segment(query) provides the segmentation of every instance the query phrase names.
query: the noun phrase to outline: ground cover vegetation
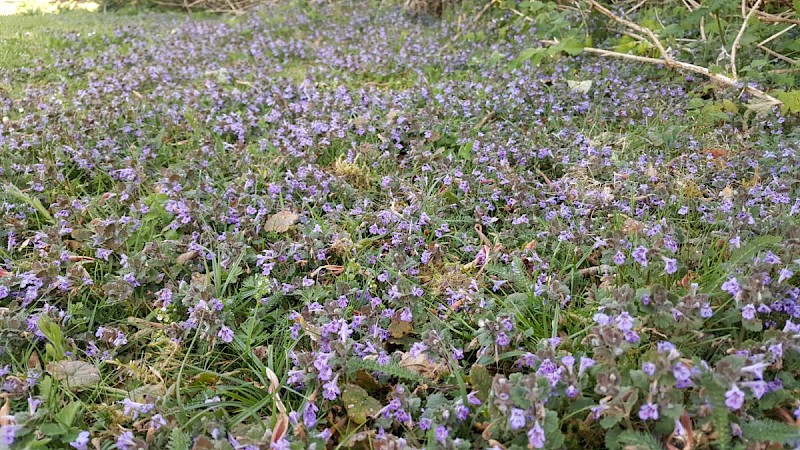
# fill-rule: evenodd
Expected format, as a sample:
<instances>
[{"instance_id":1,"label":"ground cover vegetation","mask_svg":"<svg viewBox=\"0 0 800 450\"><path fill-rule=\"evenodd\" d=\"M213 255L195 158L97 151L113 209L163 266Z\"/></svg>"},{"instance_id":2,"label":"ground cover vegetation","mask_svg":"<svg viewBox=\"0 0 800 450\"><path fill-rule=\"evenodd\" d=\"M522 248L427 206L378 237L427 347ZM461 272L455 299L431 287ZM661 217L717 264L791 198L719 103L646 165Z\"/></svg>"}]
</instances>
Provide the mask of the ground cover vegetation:
<instances>
[{"instance_id":1,"label":"ground cover vegetation","mask_svg":"<svg viewBox=\"0 0 800 450\"><path fill-rule=\"evenodd\" d=\"M800 158L796 76L797 32L783 2L726 2L613 6L604 15L601 3L496 2L443 11L442 21L381 4L275 5L235 17L80 12L0 19L0 448L148 449L469 448L771 449L797 446L800 411ZM593 49L645 58L603 57ZM665 59L705 67L706 73L670 63ZM761 23L759 13L785 20Z\"/></svg>"}]
</instances>

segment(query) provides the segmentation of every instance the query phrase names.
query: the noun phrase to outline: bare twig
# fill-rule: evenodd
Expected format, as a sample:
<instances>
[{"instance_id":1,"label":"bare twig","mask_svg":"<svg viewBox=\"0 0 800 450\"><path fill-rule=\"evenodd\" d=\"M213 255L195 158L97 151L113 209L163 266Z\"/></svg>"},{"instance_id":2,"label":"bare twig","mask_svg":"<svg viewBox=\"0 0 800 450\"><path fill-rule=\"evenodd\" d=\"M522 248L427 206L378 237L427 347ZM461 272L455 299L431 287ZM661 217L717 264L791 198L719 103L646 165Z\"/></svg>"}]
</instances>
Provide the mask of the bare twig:
<instances>
[{"instance_id":1,"label":"bare twig","mask_svg":"<svg viewBox=\"0 0 800 450\"><path fill-rule=\"evenodd\" d=\"M742 25L731 47L731 72L734 80L738 80L738 76L736 62L737 50L742 37L747 27L749 21L758 10L761 4L762 0L757 0L756 2L744 18ZM742 9L745 10L745 0L742 0Z\"/></svg>"},{"instance_id":2,"label":"bare twig","mask_svg":"<svg viewBox=\"0 0 800 450\"><path fill-rule=\"evenodd\" d=\"M790 64L794 65L798 64L798 61L785 56L777 52L772 50L765 46L757 43L757 47L766 53L772 56Z\"/></svg>"},{"instance_id":3,"label":"bare twig","mask_svg":"<svg viewBox=\"0 0 800 450\"><path fill-rule=\"evenodd\" d=\"M624 18L618 16L599 3L595 0L587 0L590 6L605 16L634 30L644 34L648 37L651 42L659 51L662 57L666 60L671 60L671 57L657 36L649 29Z\"/></svg>"},{"instance_id":4,"label":"bare twig","mask_svg":"<svg viewBox=\"0 0 800 450\"><path fill-rule=\"evenodd\" d=\"M479 130L485 125L492 120L493 120L496 115L497 114L493 111L486 115L476 124L474 128L475 130Z\"/></svg>"},{"instance_id":5,"label":"bare twig","mask_svg":"<svg viewBox=\"0 0 800 450\"><path fill-rule=\"evenodd\" d=\"M797 26L797 24L793 24L791 25L790 25L784 29L761 41L758 45L764 45L770 42L780 36L789 31Z\"/></svg>"},{"instance_id":6,"label":"bare twig","mask_svg":"<svg viewBox=\"0 0 800 450\"><path fill-rule=\"evenodd\" d=\"M584 47L584 52L605 56L610 56L640 62L644 62L687 71L704 75L713 81L726 86L736 86L739 84L736 80L724 75L710 72L708 68L680 61L657 58L645 57L591 47ZM757 88L748 85L743 87L744 91L773 105L779 105L783 103L776 98ZM541 40L542 43L548 45L555 45L559 41L547 40Z\"/></svg>"},{"instance_id":7,"label":"bare twig","mask_svg":"<svg viewBox=\"0 0 800 450\"><path fill-rule=\"evenodd\" d=\"M759 10L758 15L759 20L770 23L787 23L791 24L800 25L800 19L796 19L790 18L785 17L760 11Z\"/></svg>"}]
</instances>

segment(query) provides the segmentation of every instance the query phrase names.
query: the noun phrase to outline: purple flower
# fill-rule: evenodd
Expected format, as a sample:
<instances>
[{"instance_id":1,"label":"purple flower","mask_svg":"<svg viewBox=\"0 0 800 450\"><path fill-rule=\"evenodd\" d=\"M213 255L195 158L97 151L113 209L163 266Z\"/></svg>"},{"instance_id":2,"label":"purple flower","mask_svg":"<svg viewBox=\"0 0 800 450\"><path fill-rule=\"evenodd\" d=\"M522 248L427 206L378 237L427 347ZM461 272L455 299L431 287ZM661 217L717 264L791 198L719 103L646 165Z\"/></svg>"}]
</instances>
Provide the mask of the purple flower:
<instances>
[{"instance_id":1,"label":"purple flower","mask_svg":"<svg viewBox=\"0 0 800 450\"><path fill-rule=\"evenodd\" d=\"M87 450L87 446L89 442L90 437L90 433L87 431L81 431L74 441L69 442L70 446L77 450Z\"/></svg>"},{"instance_id":2,"label":"purple flower","mask_svg":"<svg viewBox=\"0 0 800 450\"><path fill-rule=\"evenodd\" d=\"M779 273L778 283L782 283L784 281L790 278L794 275L793 272L786 268L783 268Z\"/></svg>"},{"instance_id":3,"label":"purple flower","mask_svg":"<svg viewBox=\"0 0 800 450\"><path fill-rule=\"evenodd\" d=\"M222 341L225 343L229 343L233 341L234 337L234 332L228 327L223 325L218 332L217 335L220 339Z\"/></svg>"},{"instance_id":4,"label":"purple flower","mask_svg":"<svg viewBox=\"0 0 800 450\"><path fill-rule=\"evenodd\" d=\"M662 255L662 258L665 264L665 269L664 269L667 274L673 274L678 271L677 270L677 261L676 259L664 257Z\"/></svg>"},{"instance_id":5,"label":"purple flower","mask_svg":"<svg viewBox=\"0 0 800 450\"><path fill-rule=\"evenodd\" d=\"M756 315L756 310L753 304L748 304L743 307L741 314L742 316L745 320L751 320L755 319Z\"/></svg>"},{"instance_id":6,"label":"purple flower","mask_svg":"<svg viewBox=\"0 0 800 450\"><path fill-rule=\"evenodd\" d=\"M639 418L643 420L656 420L659 418L659 414L658 405L651 403L646 403L640 407L638 414Z\"/></svg>"},{"instance_id":7,"label":"purple flower","mask_svg":"<svg viewBox=\"0 0 800 450\"><path fill-rule=\"evenodd\" d=\"M432 424L432 420L428 418L421 418L419 421L419 427L424 431L428 430L431 426Z\"/></svg>"},{"instance_id":8,"label":"purple flower","mask_svg":"<svg viewBox=\"0 0 800 450\"><path fill-rule=\"evenodd\" d=\"M6 446L10 446L15 442L17 432L23 427L19 425L6 425L1 427L0 428L0 443Z\"/></svg>"},{"instance_id":9,"label":"purple flower","mask_svg":"<svg viewBox=\"0 0 800 450\"><path fill-rule=\"evenodd\" d=\"M731 296L736 297L742 292L742 289L738 283L737 278L733 277L721 285L722 290L730 294Z\"/></svg>"},{"instance_id":10,"label":"purple flower","mask_svg":"<svg viewBox=\"0 0 800 450\"><path fill-rule=\"evenodd\" d=\"M634 319L627 311L623 311L615 318L616 326L619 330L624 331L630 331L633 327L634 323Z\"/></svg>"},{"instance_id":11,"label":"purple flower","mask_svg":"<svg viewBox=\"0 0 800 450\"><path fill-rule=\"evenodd\" d=\"M524 427L526 424L525 412L521 409L517 408L512 408L510 415L508 420L509 426L512 430L516 430Z\"/></svg>"},{"instance_id":12,"label":"purple flower","mask_svg":"<svg viewBox=\"0 0 800 450\"><path fill-rule=\"evenodd\" d=\"M339 388L337 383L338 375L336 377L323 385L323 398L330 400L335 400L341 392Z\"/></svg>"},{"instance_id":13,"label":"purple flower","mask_svg":"<svg viewBox=\"0 0 800 450\"><path fill-rule=\"evenodd\" d=\"M132 450L137 447L137 443L135 442L133 432L127 431L118 436L116 443L118 450Z\"/></svg>"},{"instance_id":14,"label":"purple flower","mask_svg":"<svg viewBox=\"0 0 800 450\"><path fill-rule=\"evenodd\" d=\"M645 362L642 366L642 371L649 376L653 376L654 375L656 370L656 366L654 363L650 362Z\"/></svg>"},{"instance_id":15,"label":"purple flower","mask_svg":"<svg viewBox=\"0 0 800 450\"><path fill-rule=\"evenodd\" d=\"M316 414L319 409L313 402L309 402L304 409L303 414L303 422L306 428L311 429L315 427L317 420Z\"/></svg>"},{"instance_id":16,"label":"purple flower","mask_svg":"<svg viewBox=\"0 0 800 450\"><path fill-rule=\"evenodd\" d=\"M648 265L647 257L648 249L642 246L639 246L633 250L632 255L635 261L644 267L647 267Z\"/></svg>"},{"instance_id":17,"label":"purple flower","mask_svg":"<svg viewBox=\"0 0 800 450\"><path fill-rule=\"evenodd\" d=\"M540 425L538 421L536 421L531 429L527 433L529 445L531 447L538 449L544 448L546 440L544 429Z\"/></svg>"},{"instance_id":18,"label":"purple flower","mask_svg":"<svg viewBox=\"0 0 800 450\"><path fill-rule=\"evenodd\" d=\"M620 251L619 251L614 255L613 260L616 265L621 265L626 261L626 257L624 253Z\"/></svg>"},{"instance_id":19,"label":"purple flower","mask_svg":"<svg viewBox=\"0 0 800 450\"><path fill-rule=\"evenodd\" d=\"M435 433L436 440L442 444L442 445L446 445L445 444L449 435L449 433L448 429L444 426L440 426L436 428Z\"/></svg>"},{"instance_id":20,"label":"purple flower","mask_svg":"<svg viewBox=\"0 0 800 450\"><path fill-rule=\"evenodd\" d=\"M744 392L742 391L734 384L725 394L725 403L728 408L734 411L738 410L742 407L744 402L745 396Z\"/></svg>"}]
</instances>

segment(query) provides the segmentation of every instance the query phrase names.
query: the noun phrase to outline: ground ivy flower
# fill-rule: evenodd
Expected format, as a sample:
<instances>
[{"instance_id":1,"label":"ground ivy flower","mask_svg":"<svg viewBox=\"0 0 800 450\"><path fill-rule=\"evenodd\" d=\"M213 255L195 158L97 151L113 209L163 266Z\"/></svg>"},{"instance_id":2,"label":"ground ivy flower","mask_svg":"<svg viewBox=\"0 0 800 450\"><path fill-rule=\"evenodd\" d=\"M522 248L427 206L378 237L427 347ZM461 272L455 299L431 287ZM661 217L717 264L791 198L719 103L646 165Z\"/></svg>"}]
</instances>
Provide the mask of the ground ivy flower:
<instances>
[{"instance_id":1,"label":"ground ivy flower","mask_svg":"<svg viewBox=\"0 0 800 450\"><path fill-rule=\"evenodd\" d=\"M525 412L521 409L517 408L512 408L510 414L508 421L509 425L512 430L523 428L526 424Z\"/></svg>"},{"instance_id":2,"label":"ground ivy flower","mask_svg":"<svg viewBox=\"0 0 800 450\"><path fill-rule=\"evenodd\" d=\"M632 255L635 261L643 267L647 267L648 265L647 257L648 249L642 246L639 246L633 250Z\"/></svg>"},{"instance_id":3,"label":"ground ivy flower","mask_svg":"<svg viewBox=\"0 0 800 450\"><path fill-rule=\"evenodd\" d=\"M616 251L618 252L614 255L613 260L616 265L622 265L626 261L626 257L624 253L620 251Z\"/></svg>"},{"instance_id":4,"label":"ground ivy flower","mask_svg":"<svg viewBox=\"0 0 800 450\"><path fill-rule=\"evenodd\" d=\"M667 274L673 274L678 271L676 270L678 269L677 265L677 261L676 259L664 257L662 255L662 258L665 264L665 269L664 269Z\"/></svg>"},{"instance_id":5,"label":"ground ivy flower","mask_svg":"<svg viewBox=\"0 0 800 450\"><path fill-rule=\"evenodd\" d=\"M741 314L742 318L746 320L751 320L755 319L756 315L756 310L753 304L748 304L743 307Z\"/></svg>"},{"instance_id":6,"label":"ground ivy flower","mask_svg":"<svg viewBox=\"0 0 800 450\"><path fill-rule=\"evenodd\" d=\"M19 425L5 425L0 428L0 443L10 447L16 439L17 432L23 427Z\"/></svg>"},{"instance_id":7,"label":"ground ivy flower","mask_svg":"<svg viewBox=\"0 0 800 450\"><path fill-rule=\"evenodd\" d=\"M544 448L546 441L545 433L543 428L540 425L538 421L536 421L531 429L527 433L529 446L538 449Z\"/></svg>"},{"instance_id":8,"label":"ground ivy flower","mask_svg":"<svg viewBox=\"0 0 800 450\"><path fill-rule=\"evenodd\" d=\"M658 405L651 403L646 403L641 406L638 415L640 419L645 420L656 420L659 418L659 414Z\"/></svg>"},{"instance_id":9,"label":"ground ivy flower","mask_svg":"<svg viewBox=\"0 0 800 450\"><path fill-rule=\"evenodd\" d=\"M743 405L745 398L745 394L734 384L725 394L725 403L728 408L734 411L741 409Z\"/></svg>"},{"instance_id":10,"label":"ground ivy flower","mask_svg":"<svg viewBox=\"0 0 800 450\"><path fill-rule=\"evenodd\" d=\"M87 431L81 431L75 439L75 440L68 443L73 448L77 450L86 450L90 439L90 433Z\"/></svg>"}]
</instances>

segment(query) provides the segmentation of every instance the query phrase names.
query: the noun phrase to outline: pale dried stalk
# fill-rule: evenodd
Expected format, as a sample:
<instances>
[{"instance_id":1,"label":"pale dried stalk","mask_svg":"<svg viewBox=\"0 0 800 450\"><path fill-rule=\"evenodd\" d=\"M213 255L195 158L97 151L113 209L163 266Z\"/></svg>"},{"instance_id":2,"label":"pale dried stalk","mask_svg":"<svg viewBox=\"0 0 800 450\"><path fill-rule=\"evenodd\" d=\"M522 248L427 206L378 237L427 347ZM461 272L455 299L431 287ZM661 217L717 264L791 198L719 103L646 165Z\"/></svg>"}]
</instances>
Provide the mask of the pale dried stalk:
<instances>
[{"instance_id":1,"label":"pale dried stalk","mask_svg":"<svg viewBox=\"0 0 800 450\"><path fill-rule=\"evenodd\" d=\"M766 53L772 56L790 64L794 65L798 64L798 61L792 59L777 52L772 50L765 46L757 43L757 47Z\"/></svg>"},{"instance_id":2,"label":"pale dried stalk","mask_svg":"<svg viewBox=\"0 0 800 450\"><path fill-rule=\"evenodd\" d=\"M768 43L792 29L797 26L797 24L794 24L790 25L786 28L776 33L762 41L757 45L764 45Z\"/></svg>"},{"instance_id":3,"label":"pale dried stalk","mask_svg":"<svg viewBox=\"0 0 800 450\"><path fill-rule=\"evenodd\" d=\"M758 11L758 19L764 22L775 23L787 23L791 24L800 25L800 19L787 18L782 16L772 14L761 11Z\"/></svg>"},{"instance_id":4,"label":"pale dried stalk","mask_svg":"<svg viewBox=\"0 0 800 450\"><path fill-rule=\"evenodd\" d=\"M742 25L732 45L731 52L731 72L734 80L738 80L738 76L736 62L737 50L742 37L747 27L749 21L758 10L761 4L762 0L757 0L756 2L744 18ZM743 0L742 5L743 13L745 8L745 0Z\"/></svg>"},{"instance_id":5,"label":"pale dried stalk","mask_svg":"<svg viewBox=\"0 0 800 450\"><path fill-rule=\"evenodd\" d=\"M704 75L713 81L726 86L736 86L740 84L737 81L727 76L710 72L708 68L672 59L668 60L660 58L645 57L591 47L584 47L583 51L603 56L610 56L640 62L644 62L687 71ZM776 98L757 88L748 85L743 87L744 92L761 99L773 105L780 105L783 103ZM559 41L549 40L541 40L542 43L548 45L555 45Z\"/></svg>"},{"instance_id":6,"label":"pale dried stalk","mask_svg":"<svg viewBox=\"0 0 800 450\"><path fill-rule=\"evenodd\" d=\"M637 24L626 19L618 16L594 0L587 0L590 6L605 16L634 30L644 34L650 39L652 44L658 49L662 57L666 60L671 60L671 57L659 39L650 29Z\"/></svg>"}]
</instances>

